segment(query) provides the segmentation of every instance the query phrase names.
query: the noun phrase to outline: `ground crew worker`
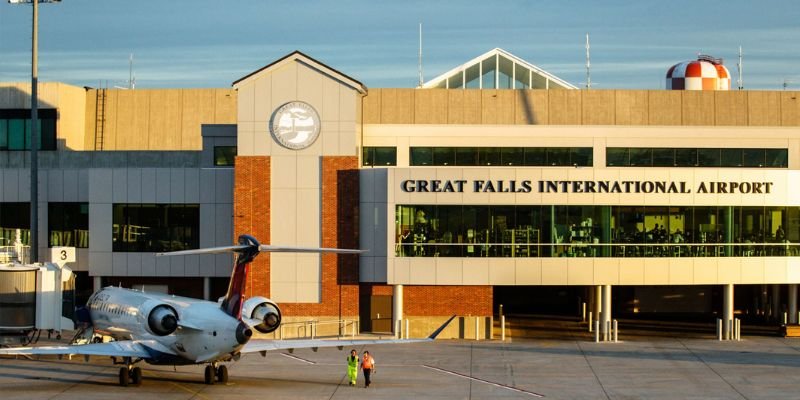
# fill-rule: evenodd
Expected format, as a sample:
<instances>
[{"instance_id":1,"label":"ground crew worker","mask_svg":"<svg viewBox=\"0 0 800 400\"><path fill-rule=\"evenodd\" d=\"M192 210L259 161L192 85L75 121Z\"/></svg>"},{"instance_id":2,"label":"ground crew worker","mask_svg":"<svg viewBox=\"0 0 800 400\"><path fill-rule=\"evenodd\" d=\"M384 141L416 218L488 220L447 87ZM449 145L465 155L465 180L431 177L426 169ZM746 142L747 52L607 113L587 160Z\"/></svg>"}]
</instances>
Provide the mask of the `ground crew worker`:
<instances>
[{"instance_id":1,"label":"ground crew worker","mask_svg":"<svg viewBox=\"0 0 800 400\"><path fill-rule=\"evenodd\" d=\"M350 356L347 357L348 372L349 382L350 386L355 386L357 378L358 372L359 362L359 358L355 349L351 349Z\"/></svg>"},{"instance_id":2,"label":"ground crew worker","mask_svg":"<svg viewBox=\"0 0 800 400\"><path fill-rule=\"evenodd\" d=\"M371 375L375 370L375 361L368 351L364 351L363 358L361 363L361 367L363 371L365 379L365 388L369 387L371 382Z\"/></svg>"}]
</instances>

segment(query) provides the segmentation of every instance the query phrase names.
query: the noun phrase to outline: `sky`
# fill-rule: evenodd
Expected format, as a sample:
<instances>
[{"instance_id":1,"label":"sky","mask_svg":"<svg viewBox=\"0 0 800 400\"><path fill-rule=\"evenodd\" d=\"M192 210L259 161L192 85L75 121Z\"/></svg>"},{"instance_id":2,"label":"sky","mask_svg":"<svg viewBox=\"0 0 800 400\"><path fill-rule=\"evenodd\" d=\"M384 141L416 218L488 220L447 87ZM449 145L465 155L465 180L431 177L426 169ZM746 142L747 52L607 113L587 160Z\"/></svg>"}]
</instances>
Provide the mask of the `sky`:
<instances>
[{"instance_id":1,"label":"sky","mask_svg":"<svg viewBox=\"0 0 800 400\"><path fill-rule=\"evenodd\" d=\"M368 87L415 87L418 80L418 23L423 23L424 77L427 81L497 46L575 85L583 86L586 80L585 34L591 35L591 87L598 89L663 89L665 72L671 65L695 58L698 52L724 58L736 84L739 45L744 51L743 75L745 89L783 89L784 81L789 89L800 90L800 6L796 0L737 0L607 1L533 0L480 1L282 0L168 0L64 0L60 3L40 5L39 81L58 81L80 86L126 86L129 73L129 54L133 54L137 88L229 87L232 82L297 49L363 83ZM0 82L30 81L31 5L12 5L0 0Z\"/></svg>"}]
</instances>

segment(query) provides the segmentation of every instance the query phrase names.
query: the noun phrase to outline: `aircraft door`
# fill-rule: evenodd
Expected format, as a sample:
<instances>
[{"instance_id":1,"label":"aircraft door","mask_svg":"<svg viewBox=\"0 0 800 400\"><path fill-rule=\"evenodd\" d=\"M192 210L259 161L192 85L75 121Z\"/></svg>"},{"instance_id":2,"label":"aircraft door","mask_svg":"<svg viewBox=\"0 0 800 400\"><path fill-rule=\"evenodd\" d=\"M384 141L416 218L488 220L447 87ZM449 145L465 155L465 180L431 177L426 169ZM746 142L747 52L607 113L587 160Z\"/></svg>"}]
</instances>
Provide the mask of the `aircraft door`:
<instances>
[{"instance_id":1,"label":"aircraft door","mask_svg":"<svg viewBox=\"0 0 800 400\"><path fill-rule=\"evenodd\" d=\"M372 332L388 333L392 333L392 304L393 296L385 295L374 295L370 297L370 319Z\"/></svg>"}]
</instances>

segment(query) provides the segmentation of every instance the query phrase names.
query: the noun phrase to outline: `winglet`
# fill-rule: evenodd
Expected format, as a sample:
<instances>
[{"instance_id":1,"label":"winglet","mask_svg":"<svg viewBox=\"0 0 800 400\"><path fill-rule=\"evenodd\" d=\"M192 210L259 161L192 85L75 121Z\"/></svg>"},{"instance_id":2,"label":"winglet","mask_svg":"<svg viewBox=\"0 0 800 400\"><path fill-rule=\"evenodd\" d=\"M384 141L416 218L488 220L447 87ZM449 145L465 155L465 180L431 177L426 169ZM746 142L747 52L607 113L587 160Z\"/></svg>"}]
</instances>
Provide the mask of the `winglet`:
<instances>
[{"instance_id":1,"label":"winglet","mask_svg":"<svg viewBox=\"0 0 800 400\"><path fill-rule=\"evenodd\" d=\"M429 336L428 339L433 340L443 331L456 316L457 315L453 315L442 325Z\"/></svg>"}]
</instances>

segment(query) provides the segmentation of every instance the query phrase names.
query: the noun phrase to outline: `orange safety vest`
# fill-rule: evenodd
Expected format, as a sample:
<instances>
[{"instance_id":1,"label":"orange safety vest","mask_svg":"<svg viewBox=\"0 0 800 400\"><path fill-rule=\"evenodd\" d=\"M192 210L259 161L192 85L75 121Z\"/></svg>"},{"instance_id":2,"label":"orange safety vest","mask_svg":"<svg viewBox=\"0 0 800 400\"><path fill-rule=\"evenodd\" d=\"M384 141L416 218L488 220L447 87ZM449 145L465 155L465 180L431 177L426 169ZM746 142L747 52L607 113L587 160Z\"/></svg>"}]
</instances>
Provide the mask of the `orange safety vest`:
<instances>
[{"instance_id":1,"label":"orange safety vest","mask_svg":"<svg viewBox=\"0 0 800 400\"><path fill-rule=\"evenodd\" d=\"M369 355L365 355L363 358L362 364L362 368L365 369L373 369L373 360L371 356Z\"/></svg>"}]
</instances>

